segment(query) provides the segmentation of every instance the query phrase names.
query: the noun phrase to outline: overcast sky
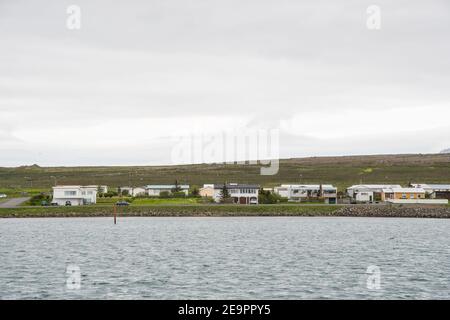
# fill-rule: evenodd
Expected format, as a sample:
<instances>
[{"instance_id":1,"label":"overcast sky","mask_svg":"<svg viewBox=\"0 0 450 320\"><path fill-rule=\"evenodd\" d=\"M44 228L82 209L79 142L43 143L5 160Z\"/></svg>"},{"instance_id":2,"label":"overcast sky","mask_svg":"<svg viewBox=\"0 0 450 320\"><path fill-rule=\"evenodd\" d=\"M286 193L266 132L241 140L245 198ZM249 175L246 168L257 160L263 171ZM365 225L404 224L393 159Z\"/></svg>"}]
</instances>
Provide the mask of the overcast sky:
<instances>
[{"instance_id":1,"label":"overcast sky","mask_svg":"<svg viewBox=\"0 0 450 320\"><path fill-rule=\"evenodd\" d=\"M450 147L450 4L448 0L415 1L313 0L171 0L122 1L118 4L96 0L48 1L0 0L0 166L16 166L36 163L40 165L103 165L172 164L171 153L177 136L189 136L193 133L208 135L229 130L278 129L280 133L279 148L281 158L307 156L394 153L433 153ZM81 8L81 30L70 30L66 27L67 7L73 3ZM366 25L368 5L377 4L381 10L381 30L369 30Z\"/></svg>"}]
</instances>

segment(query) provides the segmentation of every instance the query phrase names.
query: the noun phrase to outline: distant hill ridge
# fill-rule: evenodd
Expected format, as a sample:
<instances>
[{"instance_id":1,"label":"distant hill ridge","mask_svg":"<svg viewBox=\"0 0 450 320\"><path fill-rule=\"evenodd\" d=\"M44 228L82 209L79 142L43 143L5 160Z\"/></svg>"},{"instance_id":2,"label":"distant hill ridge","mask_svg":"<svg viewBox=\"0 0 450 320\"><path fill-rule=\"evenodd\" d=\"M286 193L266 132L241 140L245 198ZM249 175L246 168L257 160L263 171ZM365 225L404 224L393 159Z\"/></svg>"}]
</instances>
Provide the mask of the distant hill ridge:
<instances>
[{"instance_id":1,"label":"distant hill ridge","mask_svg":"<svg viewBox=\"0 0 450 320\"><path fill-rule=\"evenodd\" d=\"M151 166L51 167L41 167L37 165L12 168L0 168L0 189L9 188L19 189L28 188L50 188L57 180L57 184L103 184L113 187L127 185L140 186L148 184L173 184L176 179L180 183L200 186L206 183L238 182L243 183L255 183L265 186L273 186L283 183L331 183L342 189L353 184L366 183L400 184L405 185L411 182L420 183L450 183L450 155L445 153L435 154L375 155L296 158L280 160L280 168L278 174L271 176L260 176L260 165L240 165L206 164Z\"/></svg>"}]
</instances>

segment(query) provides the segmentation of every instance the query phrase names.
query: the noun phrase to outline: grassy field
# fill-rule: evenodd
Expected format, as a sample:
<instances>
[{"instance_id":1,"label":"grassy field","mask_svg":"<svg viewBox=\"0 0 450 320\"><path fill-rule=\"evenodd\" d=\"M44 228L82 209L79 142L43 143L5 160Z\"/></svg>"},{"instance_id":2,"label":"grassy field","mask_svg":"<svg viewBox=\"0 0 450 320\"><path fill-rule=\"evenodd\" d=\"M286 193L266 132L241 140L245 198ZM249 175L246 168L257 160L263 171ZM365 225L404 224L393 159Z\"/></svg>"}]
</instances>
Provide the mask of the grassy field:
<instances>
[{"instance_id":1,"label":"grassy field","mask_svg":"<svg viewBox=\"0 0 450 320\"><path fill-rule=\"evenodd\" d=\"M148 205L146 206L138 206L122 207L118 208L118 216L221 216L313 216L330 215L340 207L336 206L310 206L276 205L257 205L251 206L225 205ZM112 206L86 206L82 207L57 207L7 208L0 208L0 218L11 217L76 217L113 216L113 210Z\"/></svg>"},{"instance_id":2,"label":"grassy field","mask_svg":"<svg viewBox=\"0 0 450 320\"><path fill-rule=\"evenodd\" d=\"M199 204L199 198L137 198L132 201L130 205L135 206L160 205L182 205ZM121 200L129 200L129 198L124 198L115 197L111 198L97 198L97 206L108 205L112 205Z\"/></svg>"},{"instance_id":3,"label":"grassy field","mask_svg":"<svg viewBox=\"0 0 450 320\"><path fill-rule=\"evenodd\" d=\"M6 194L9 198L13 198L27 196L31 196L36 195L43 192L49 192L51 189L47 187L39 188L19 188L15 187L9 188L2 187L4 188L0 188L0 194Z\"/></svg>"},{"instance_id":4,"label":"grassy field","mask_svg":"<svg viewBox=\"0 0 450 320\"><path fill-rule=\"evenodd\" d=\"M282 183L334 183L341 191L351 184L366 183L398 183L406 186L409 182L434 183L450 183L450 154L431 154L429 155L389 155L367 156L331 157L303 158L281 160L278 174L271 176L260 176L260 167L255 165L209 165L159 166L121 167L47 167L31 166L12 168L0 168L0 193L19 195L21 191L26 190L32 193L50 190L56 178L57 184L103 184L113 187L124 185L130 185L139 186L147 184L156 184L173 183L176 179L181 183L200 186L204 183L219 183L228 182L255 183L270 187Z\"/></svg>"}]
</instances>

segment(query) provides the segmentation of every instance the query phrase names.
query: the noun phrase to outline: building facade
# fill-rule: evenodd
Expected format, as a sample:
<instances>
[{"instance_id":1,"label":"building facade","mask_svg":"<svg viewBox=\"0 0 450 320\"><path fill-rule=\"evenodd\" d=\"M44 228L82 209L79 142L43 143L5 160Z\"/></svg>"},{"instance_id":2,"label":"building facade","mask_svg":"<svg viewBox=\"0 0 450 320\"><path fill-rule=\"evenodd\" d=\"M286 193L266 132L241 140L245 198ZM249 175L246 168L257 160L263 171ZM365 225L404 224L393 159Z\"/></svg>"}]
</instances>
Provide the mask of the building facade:
<instances>
[{"instance_id":1,"label":"building facade","mask_svg":"<svg viewBox=\"0 0 450 320\"><path fill-rule=\"evenodd\" d=\"M332 185L290 185L285 184L274 188L274 192L280 196L286 198L290 201L302 202L307 201L316 201L318 200L328 204L337 204L337 188Z\"/></svg>"},{"instance_id":2,"label":"building facade","mask_svg":"<svg viewBox=\"0 0 450 320\"><path fill-rule=\"evenodd\" d=\"M144 196L146 195L146 189L143 187L128 187L124 186L126 187L120 187L118 188L119 194L133 196L131 197Z\"/></svg>"},{"instance_id":3,"label":"building facade","mask_svg":"<svg viewBox=\"0 0 450 320\"><path fill-rule=\"evenodd\" d=\"M425 197L426 191L422 188L391 188L389 189L383 189L382 196L382 201L397 200L411 200L426 199L426 195Z\"/></svg>"},{"instance_id":4,"label":"building facade","mask_svg":"<svg viewBox=\"0 0 450 320\"><path fill-rule=\"evenodd\" d=\"M166 192L172 193L172 190L175 189L176 185L148 185L144 188L146 189L146 193L150 196L160 196L161 192L167 191ZM180 192L183 192L186 196L189 194L189 190L190 186L188 185L178 185L179 189L180 187Z\"/></svg>"},{"instance_id":5,"label":"building facade","mask_svg":"<svg viewBox=\"0 0 450 320\"><path fill-rule=\"evenodd\" d=\"M354 185L346 189L347 196L351 199L352 202L359 203L371 203L379 201L383 201L382 196L383 190L397 188L401 188L401 185L373 184L369 184L365 185Z\"/></svg>"},{"instance_id":6,"label":"building facade","mask_svg":"<svg viewBox=\"0 0 450 320\"><path fill-rule=\"evenodd\" d=\"M258 204L259 194L260 185L244 184L230 183L226 184L226 188L229 194L229 198L233 203L238 204ZM215 202L220 203L223 199L223 192L224 184L213 184L215 185L206 185L206 189L208 189L208 194L210 191L212 186L213 186L212 193L212 197Z\"/></svg>"},{"instance_id":7,"label":"building facade","mask_svg":"<svg viewBox=\"0 0 450 320\"><path fill-rule=\"evenodd\" d=\"M53 197L52 204L63 206L67 205L76 206L94 204L96 203L97 195L97 191L99 189L95 186L57 186L53 188Z\"/></svg>"},{"instance_id":8,"label":"building facade","mask_svg":"<svg viewBox=\"0 0 450 320\"><path fill-rule=\"evenodd\" d=\"M203 197L213 198L214 194L214 184L204 184L204 186L203 187L199 189L199 194L202 198Z\"/></svg>"},{"instance_id":9,"label":"building facade","mask_svg":"<svg viewBox=\"0 0 450 320\"><path fill-rule=\"evenodd\" d=\"M427 194L430 199L445 199L450 200L450 184L412 184L412 187L417 188L424 188Z\"/></svg>"}]
</instances>

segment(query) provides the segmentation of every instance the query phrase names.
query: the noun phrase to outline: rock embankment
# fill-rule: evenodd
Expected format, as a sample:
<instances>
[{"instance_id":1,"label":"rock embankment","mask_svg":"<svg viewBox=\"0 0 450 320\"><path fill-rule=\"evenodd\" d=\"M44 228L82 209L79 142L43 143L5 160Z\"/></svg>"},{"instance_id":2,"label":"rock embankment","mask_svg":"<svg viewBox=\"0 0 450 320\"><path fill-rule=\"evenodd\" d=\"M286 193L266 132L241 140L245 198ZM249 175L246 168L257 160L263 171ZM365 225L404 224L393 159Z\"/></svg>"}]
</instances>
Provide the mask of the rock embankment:
<instances>
[{"instance_id":1,"label":"rock embankment","mask_svg":"<svg viewBox=\"0 0 450 320\"><path fill-rule=\"evenodd\" d=\"M149 206L145 207L137 206L132 206L118 209L118 217L211 217L266 216L275 217L279 216L318 217L394 217L417 218L450 218L450 207L446 206L412 206L366 205L333 206L319 205L315 206L303 205L265 205L257 206L211 205L185 206L182 205L178 206ZM28 207L4 209L0 209L0 218L16 218L37 217L112 217L113 213L113 207L85 206L87 207Z\"/></svg>"},{"instance_id":2,"label":"rock embankment","mask_svg":"<svg viewBox=\"0 0 450 320\"><path fill-rule=\"evenodd\" d=\"M391 206L382 206L350 206L339 209L332 214L335 216L362 217L400 217L423 218L450 218L450 207L434 206Z\"/></svg>"}]
</instances>

